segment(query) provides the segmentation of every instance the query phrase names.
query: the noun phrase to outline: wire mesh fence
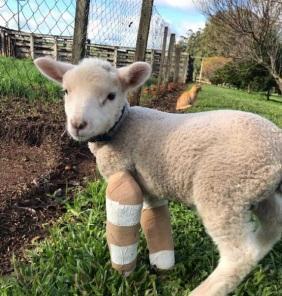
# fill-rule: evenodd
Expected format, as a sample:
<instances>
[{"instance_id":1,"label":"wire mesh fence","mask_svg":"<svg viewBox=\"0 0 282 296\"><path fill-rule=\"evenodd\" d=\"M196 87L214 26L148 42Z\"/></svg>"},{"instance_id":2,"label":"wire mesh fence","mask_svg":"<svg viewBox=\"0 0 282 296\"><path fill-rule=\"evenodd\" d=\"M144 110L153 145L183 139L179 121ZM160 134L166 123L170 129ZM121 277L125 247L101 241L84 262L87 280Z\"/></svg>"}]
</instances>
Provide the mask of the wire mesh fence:
<instances>
[{"instance_id":1,"label":"wire mesh fence","mask_svg":"<svg viewBox=\"0 0 282 296\"><path fill-rule=\"evenodd\" d=\"M58 1L54 0L47 1L37 0L0 0L0 25L7 28L31 33L35 33L66 36L72 36L74 27L74 18L76 1L70 0L62 0Z\"/></svg>"},{"instance_id":2,"label":"wire mesh fence","mask_svg":"<svg viewBox=\"0 0 282 296\"><path fill-rule=\"evenodd\" d=\"M58 97L58 88L49 83L37 73L33 66L32 59L48 55L58 60L71 61L72 55L76 8L77 0L0 0L0 91L2 95L15 95L31 98L41 96ZM138 0L90 0L85 56L101 57L108 60L119 67L126 65L134 61L134 56L141 11L142 1ZM146 60L153 64L153 69L156 74L159 70L159 63L161 59L161 50L166 23L155 7L153 7L148 40Z\"/></svg>"},{"instance_id":3,"label":"wire mesh fence","mask_svg":"<svg viewBox=\"0 0 282 296\"><path fill-rule=\"evenodd\" d=\"M90 2L90 7L88 31L88 38L95 44L99 44L115 46L130 47L135 47L138 27L139 23L141 6L142 2L137 0L124 0L120 1L114 0L115 1L108 0L98 1L100 0L95 0Z\"/></svg>"}]
</instances>

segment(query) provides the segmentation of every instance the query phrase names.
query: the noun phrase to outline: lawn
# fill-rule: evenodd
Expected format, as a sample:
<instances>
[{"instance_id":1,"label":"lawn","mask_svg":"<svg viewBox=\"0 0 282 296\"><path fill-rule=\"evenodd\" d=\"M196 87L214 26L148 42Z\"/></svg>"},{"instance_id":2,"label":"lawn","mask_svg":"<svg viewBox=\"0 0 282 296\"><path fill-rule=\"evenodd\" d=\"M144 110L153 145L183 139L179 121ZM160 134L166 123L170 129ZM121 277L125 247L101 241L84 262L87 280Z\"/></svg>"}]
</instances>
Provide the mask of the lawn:
<instances>
[{"instance_id":1,"label":"lawn","mask_svg":"<svg viewBox=\"0 0 282 296\"><path fill-rule=\"evenodd\" d=\"M62 96L61 92L60 87L53 83L49 81L41 74L39 72L34 65L32 59L19 59L8 57L0 57L0 92L1 96L14 96L22 98L26 98L30 100L39 99L45 99L52 100Z\"/></svg>"},{"instance_id":2,"label":"lawn","mask_svg":"<svg viewBox=\"0 0 282 296\"><path fill-rule=\"evenodd\" d=\"M148 254L143 236L141 238L139 246L138 265L137 270L126 280L111 269L105 236L105 184L102 180L88 185L82 192L78 192L73 203L67 205L67 212L50 231L49 238L38 244L34 244L34 248L26 253L27 262L20 262L15 259L15 273L9 277L0 279L0 295L20 296L25 295L63 296L74 295L122 295L127 296L148 295L160 295L164 296L179 295L186 295L205 278L216 266L218 255L216 249L204 230L195 212L178 203L171 202L170 206L176 253L176 265L173 270L166 272L157 272L149 269ZM254 112L263 115L282 127L282 104L274 101L267 101L261 96L240 91L209 86L204 86L196 105L188 112L194 112L227 108ZM275 247L242 283L233 295L249 296L253 295L262 296L282 295L282 242L279 242Z\"/></svg>"}]
</instances>

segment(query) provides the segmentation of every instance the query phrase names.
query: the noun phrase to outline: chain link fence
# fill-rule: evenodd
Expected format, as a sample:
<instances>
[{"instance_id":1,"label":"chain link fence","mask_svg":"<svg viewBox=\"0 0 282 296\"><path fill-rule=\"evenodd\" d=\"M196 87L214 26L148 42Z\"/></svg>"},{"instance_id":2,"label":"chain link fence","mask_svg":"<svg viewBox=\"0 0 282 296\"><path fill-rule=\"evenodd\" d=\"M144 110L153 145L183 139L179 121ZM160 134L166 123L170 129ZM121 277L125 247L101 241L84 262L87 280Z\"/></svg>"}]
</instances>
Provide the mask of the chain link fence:
<instances>
[{"instance_id":1,"label":"chain link fence","mask_svg":"<svg viewBox=\"0 0 282 296\"><path fill-rule=\"evenodd\" d=\"M0 26L19 31L23 31L29 33L34 33L54 35L69 36L73 36L75 8L76 1L72 0L47 0L44 1L40 0L0 0Z\"/></svg>"},{"instance_id":2,"label":"chain link fence","mask_svg":"<svg viewBox=\"0 0 282 296\"><path fill-rule=\"evenodd\" d=\"M0 95L11 95L30 98L41 96L57 97L59 93L58 88L39 75L33 65L32 60L37 57L49 55L56 59L64 61L71 61L76 9L76 0L0 0ZM100 57L108 60L119 67L133 62L141 11L142 1L138 0L90 0L87 34L87 38L85 55ZM159 68L164 31L167 24L154 6L152 12L147 48L146 60L152 64L154 73L158 72Z\"/></svg>"},{"instance_id":3,"label":"chain link fence","mask_svg":"<svg viewBox=\"0 0 282 296\"><path fill-rule=\"evenodd\" d=\"M76 0L0 0L0 26L9 29L30 33L69 37L72 38L74 29L75 10ZM138 0L91 0L90 5L88 28L88 39L94 44L124 47L135 47L140 16L142 1ZM148 44L148 48L161 49L164 29L166 23L154 5Z\"/></svg>"},{"instance_id":4,"label":"chain link fence","mask_svg":"<svg viewBox=\"0 0 282 296\"><path fill-rule=\"evenodd\" d=\"M91 1L90 10L88 32L88 37L93 43L123 47L135 47L140 17L142 1L138 0L107 0L101 1ZM159 13L156 7L154 5L151 21L149 38L147 47L150 49L161 49L164 30L166 23Z\"/></svg>"}]
</instances>

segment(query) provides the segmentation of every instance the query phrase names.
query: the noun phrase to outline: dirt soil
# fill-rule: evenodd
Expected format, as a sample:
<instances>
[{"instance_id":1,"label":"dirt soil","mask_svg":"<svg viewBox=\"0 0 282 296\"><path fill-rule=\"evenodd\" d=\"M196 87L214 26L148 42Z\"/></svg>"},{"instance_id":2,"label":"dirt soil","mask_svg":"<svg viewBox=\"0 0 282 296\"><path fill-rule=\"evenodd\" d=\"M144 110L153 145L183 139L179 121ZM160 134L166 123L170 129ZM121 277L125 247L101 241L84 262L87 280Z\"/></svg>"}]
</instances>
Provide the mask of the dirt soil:
<instances>
[{"instance_id":1,"label":"dirt soil","mask_svg":"<svg viewBox=\"0 0 282 296\"><path fill-rule=\"evenodd\" d=\"M167 95L162 95L158 97L153 98L152 100L145 103L144 102L144 106L166 112L176 112L175 108L177 99L182 92L185 88L185 86L182 86L179 90L172 92L165 94Z\"/></svg>"},{"instance_id":2,"label":"dirt soil","mask_svg":"<svg viewBox=\"0 0 282 296\"><path fill-rule=\"evenodd\" d=\"M0 274L7 274L13 271L10 260L14 254L20 257L24 248L30 248L34 242L44 238L48 232L48 226L56 221L65 211L65 201L71 201L74 191L83 186L89 181L97 179L97 174L95 160L85 144L77 143L70 139L65 132L65 118L62 102L45 103L41 101L30 103L22 99L0 98ZM165 111L173 112L176 100L180 90L152 100L143 105Z\"/></svg>"}]
</instances>

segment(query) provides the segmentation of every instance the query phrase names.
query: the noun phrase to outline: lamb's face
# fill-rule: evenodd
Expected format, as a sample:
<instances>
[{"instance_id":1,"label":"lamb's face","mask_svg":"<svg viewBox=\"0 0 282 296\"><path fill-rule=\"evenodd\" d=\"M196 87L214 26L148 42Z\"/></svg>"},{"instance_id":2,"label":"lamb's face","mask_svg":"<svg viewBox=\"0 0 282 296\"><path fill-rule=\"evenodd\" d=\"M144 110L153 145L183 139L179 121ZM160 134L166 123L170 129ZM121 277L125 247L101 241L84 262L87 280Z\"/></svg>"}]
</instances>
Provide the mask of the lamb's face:
<instances>
[{"instance_id":1,"label":"lamb's face","mask_svg":"<svg viewBox=\"0 0 282 296\"><path fill-rule=\"evenodd\" d=\"M89 67L89 61L85 61L64 74L62 86L65 91L65 110L67 118L67 129L69 133L74 139L82 141L86 140L94 136L101 135L110 130L111 128L120 117L123 107L126 103L126 94L122 87L121 83L118 77L118 71L107 63L96 65Z\"/></svg>"},{"instance_id":2,"label":"lamb's face","mask_svg":"<svg viewBox=\"0 0 282 296\"><path fill-rule=\"evenodd\" d=\"M85 141L95 136L102 135L108 132L120 118L123 108L127 103L126 94L129 89L139 86L144 83L151 73L151 69L149 65L142 62L138 62L126 67L118 69L112 67L110 63L96 59L86 59L76 66L55 61L48 58L38 58L35 62L40 71L50 79L60 83L65 91L65 110L67 118L67 129L70 135L75 139L81 141Z\"/></svg>"}]
</instances>

